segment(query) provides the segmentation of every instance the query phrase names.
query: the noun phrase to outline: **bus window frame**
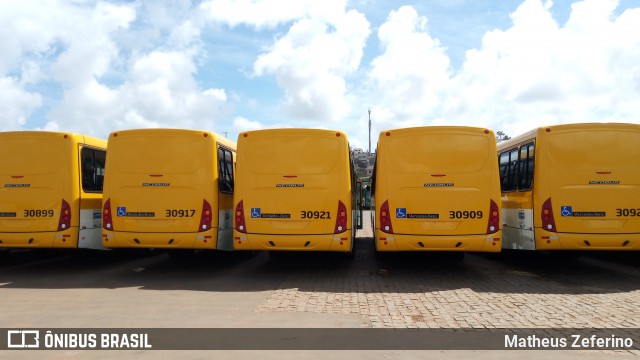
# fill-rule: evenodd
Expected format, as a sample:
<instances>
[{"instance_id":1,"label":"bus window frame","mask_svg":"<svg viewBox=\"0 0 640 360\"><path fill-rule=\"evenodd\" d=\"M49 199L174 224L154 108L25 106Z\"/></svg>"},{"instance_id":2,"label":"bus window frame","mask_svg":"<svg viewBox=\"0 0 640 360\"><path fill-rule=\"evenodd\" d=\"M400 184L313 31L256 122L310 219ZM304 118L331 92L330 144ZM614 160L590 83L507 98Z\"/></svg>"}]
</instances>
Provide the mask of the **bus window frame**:
<instances>
[{"instance_id":1,"label":"bus window frame","mask_svg":"<svg viewBox=\"0 0 640 360\"><path fill-rule=\"evenodd\" d=\"M233 194L235 185L234 182L234 172L233 151L230 149L221 145L217 145L218 171L218 188L220 193L224 193Z\"/></svg>"},{"instance_id":2,"label":"bus window frame","mask_svg":"<svg viewBox=\"0 0 640 360\"><path fill-rule=\"evenodd\" d=\"M524 192L531 191L533 187L533 182L535 167L535 142L531 142L522 145L519 147L519 151L518 166L517 165L518 172L517 191ZM526 158L522 158L523 151L526 147ZM524 167L527 167L527 170L528 171L524 172ZM528 184L523 184L525 180ZM529 165L532 169L528 169ZM527 185L529 186L522 186Z\"/></svg>"},{"instance_id":3,"label":"bus window frame","mask_svg":"<svg viewBox=\"0 0 640 360\"><path fill-rule=\"evenodd\" d=\"M104 186L104 173L106 165L106 156L107 158L106 150L95 147L94 146L82 145L80 148L80 166L79 170L80 176L80 182L81 188L83 193L89 193L102 194ZM91 152L90 160L92 164L93 169L92 174L93 179L91 180L94 187L88 189L85 185L85 156L84 156L86 152ZM103 159L103 163L101 169L103 174L97 174L96 157L97 152L102 153ZM98 176L102 176L102 181L98 183Z\"/></svg>"},{"instance_id":4,"label":"bus window frame","mask_svg":"<svg viewBox=\"0 0 640 360\"><path fill-rule=\"evenodd\" d=\"M518 191L519 178L518 177L518 165L519 147L509 148L498 154L499 169L500 181L500 189L502 193L510 192L514 192ZM506 163L501 162L501 158L503 154L507 154L508 158ZM503 166L506 166L506 170L504 176L501 170ZM508 187L504 186L508 184Z\"/></svg>"}]
</instances>

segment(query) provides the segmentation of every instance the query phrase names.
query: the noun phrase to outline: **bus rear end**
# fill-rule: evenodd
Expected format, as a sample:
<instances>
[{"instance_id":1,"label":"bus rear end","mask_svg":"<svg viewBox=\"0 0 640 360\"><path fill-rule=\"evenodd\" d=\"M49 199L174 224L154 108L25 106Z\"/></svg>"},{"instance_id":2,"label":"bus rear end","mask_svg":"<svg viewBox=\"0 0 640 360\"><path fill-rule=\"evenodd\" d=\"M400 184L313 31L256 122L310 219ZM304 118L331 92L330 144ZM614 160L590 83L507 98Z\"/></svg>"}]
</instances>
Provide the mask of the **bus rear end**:
<instances>
[{"instance_id":1,"label":"bus rear end","mask_svg":"<svg viewBox=\"0 0 640 360\"><path fill-rule=\"evenodd\" d=\"M541 151L537 166L545 171L536 172L534 195L536 239L536 248L540 250L558 249L571 250L640 250L640 126L632 124L574 124L542 128L538 137L538 147Z\"/></svg>"},{"instance_id":2,"label":"bus rear end","mask_svg":"<svg viewBox=\"0 0 640 360\"><path fill-rule=\"evenodd\" d=\"M77 175L77 160L76 135L57 133L24 131L26 132L0 132L0 194L0 247L11 248L74 248L78 246L79 185Z\"/></svg>"},{"instance_id":3,"label":"bus rear end","mask_svg":"<svg viewBox=\"0 0 640 360\"><path fill-rule=\"evenodd\" d=\"M501 247L500 196L495 139L492 131L478 128L458 127L423 127L383 131L379 137L375 181L375 234L377 251L470 251L499 252Z\"/></svg>"},{"instance_id":4,"label":"bus rear end","mask_svg":"<svg viewBox=\"0 0 640 360\"><path fill-rule=\"evenodd\" d=\"M103 246L110 248L155 248L178 249L216 249L218 221L217 184L215 180L215 135L209 132L166 129L146 129L113 132L109 138L103 204Z\"/></svg>"},{"instance_id":5,"label":"bus rear end","mask_svg":"<svg viewBox=\"0 0 640 360\"><path fill-rule=\"evenodd\" d=\"M348 142L344 133L330 130L296 129L250 131L240 134L238 143L237 178L234 202L236 208L234 232L234 249L239 250L259 250L328 251L351 252L353 243L351 175L349 163Z\"/></svg>"}]
</instances>

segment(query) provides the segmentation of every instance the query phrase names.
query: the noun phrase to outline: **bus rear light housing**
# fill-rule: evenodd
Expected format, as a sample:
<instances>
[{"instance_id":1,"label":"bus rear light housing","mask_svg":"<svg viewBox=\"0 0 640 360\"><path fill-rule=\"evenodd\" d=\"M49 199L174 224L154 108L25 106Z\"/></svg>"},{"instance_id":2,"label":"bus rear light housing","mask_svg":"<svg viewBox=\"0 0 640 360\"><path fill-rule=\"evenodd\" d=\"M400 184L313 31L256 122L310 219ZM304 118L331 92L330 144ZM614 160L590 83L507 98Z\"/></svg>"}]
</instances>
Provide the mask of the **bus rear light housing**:
<instances>
[{"instance_id":1,"label":"bus rear light housing","mask_svg":"<svg viewBox=\"0 0 640 360\"><path fill-rule=\"evenodd\" d=\"M243 200L241 200L237 205L235 211L234 217L235 227L236 230L242 233L246 233L246 226L244 212L243 204Z\"/></svg>"},{"instance_id":2,"label":"bus rear light housing","mask_svg":"<svg viewBox=\"0 0 640 360\"><path fill-rule=\"evenodd\" d=\"M344 232L347 230L347 210L345 204L341 201L339 199L338 204L338 208L335 227L334 230L334 234L336 234Z\"/></svg>"},{"instance_id":3,"label":"bus rear light housing","mask_svg":"<svg viewBox=\"0 0 640 360\"><path fill-rule=\"evenodd\" d=\"M211 205L205 200L207 199L203 199L203 204L201 216L200 225L198 231L199 232L210 230L212 225L212 215L213 217Z\"/></svg>"},{"instance_id":4,"label":"bus rear light housing","mask_svg":"<svg viewBox=\"0 0 640 360\"><path fill-rule=\"evenodd\" d=\"M385 200L380 209L380 228L383 232L391 234L393 234L393 229L391 221L391 218L389 210L388 202L389 201Z\"/></svg>"},{"instance_id":5,"label":"bus rear light housing","mask_svg":"<svg viewBox=\"0 0 640 360\"><path fill-rule=\"evenodd\" d=\"M490 208L487 229L486 234L492 234L497 232L500 228L500 215L498 206L496 202L492 200L490 200Z\"/></svg>"},{"instance_id":6,"label":"bus rear light housing","mask_svg":"<svg viewBox=\"0 0 640 360\"><path fill-rule=\"evenodd\" d=\"M551 199L549 197L543 204L541 214L542 224L542 228L547 231L553 232L557 232L552 207Z\"/></svg>"},{"instance_id":7,"label":"bus rear light housing","mask_svg":"<svg viewBox=\"0 0 640 360\"><path fill-rule=\"evenodd\" d=\"M58 227L58 231L63 231L69 229L71 224L71 208L68 202L67 202L63 199L62 198L62 203L61 210Z\"/></svg>"},{"instance_id":8,"label":"bus rear light housing","mask_svg":"<svg viewBox=\"0 0 640 360\"><path fill-rule=\"evenodd\" d=\"M103 229L110 231L114 231L112 220L112 216L110 204L110 199L106 199L108 200L104 203L103 209L102 224Z\"/></svg>"}]
</instances>

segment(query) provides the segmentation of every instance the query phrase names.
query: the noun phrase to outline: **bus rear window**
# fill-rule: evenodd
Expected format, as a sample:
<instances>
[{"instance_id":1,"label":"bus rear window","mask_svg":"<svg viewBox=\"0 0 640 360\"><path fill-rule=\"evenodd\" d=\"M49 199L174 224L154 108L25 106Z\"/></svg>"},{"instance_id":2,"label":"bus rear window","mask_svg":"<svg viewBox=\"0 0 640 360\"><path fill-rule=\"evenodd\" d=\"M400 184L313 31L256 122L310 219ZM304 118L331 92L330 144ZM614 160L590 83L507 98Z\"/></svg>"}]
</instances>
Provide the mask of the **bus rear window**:
<instances>
[{"instance_id":1,"label":"bus rear window","mask_svg":"<svg viewBox=\"0 0 640 360\"><path fill-rule=\"evenodd\" d=\"M631 131L616 131L599 130L595 131L571 132L561 132L551 133L548 138L548 153L553 163L560 168L567 169L582 170L605 169L637 169L640 156L640 133Z\"/></svg>"},{"instance_id":2,"label":"bus rear window","mask_svg":"<svg viewBox=\"0 0 640 360\"><path fill-rule=\"evenodd\" d=\"M19 138L3 139L0 143L0 173L12 175L41 174L51 174L67 168L68 163L63 162L69 158L70 150L68 142L61 141L57 138L34 137L32 138Z\"/></svg>"},{"instance_id":3,"label":"bus rear window","mask_svg":"<svg viewBox=\"0 0 640 360\"><path fill-rule=\"evenodd\" d=\"M336 138L316 138L300 136L271 136L267 138L254 138L246 149L247 153L248 167L254 174L269 175L287 174L298 175L313 175L331 173L342 156L340 148L340 141Z\"/></svg>"},{"instance_id":4,"label":"bus rear window","mask_svg":"<svg viewBox=\"0 0 640 360\"><path fill-rule=\"evenodd\" d=\"M494 156L490 151L489 137L471 135L439 134L430 134L418 136L398 136L389 138L389 152L390 166L394 172L407 174L412 173L423 173L446 172L452 173L473 172L481 170L490 157Z\"/></svg>"},{"instance_id":5,"label":"bus rear window","mask_svg":"<svg viewBox=\"0 0 640 360\"><path fill-rule=\"evenodd\" d=\"M130 136L118 138L117 145L108 150L114 152L114 158L123 159L114 163L118 170L127 173L142 173L159 172L182 174L194 173L202 166L207 157L203 155L211 152L210 148L206 146L206 142L202 136L180 136L175 134L171 136L155 136L151 139L141 136Z\"/></svg>"}]
</instances>

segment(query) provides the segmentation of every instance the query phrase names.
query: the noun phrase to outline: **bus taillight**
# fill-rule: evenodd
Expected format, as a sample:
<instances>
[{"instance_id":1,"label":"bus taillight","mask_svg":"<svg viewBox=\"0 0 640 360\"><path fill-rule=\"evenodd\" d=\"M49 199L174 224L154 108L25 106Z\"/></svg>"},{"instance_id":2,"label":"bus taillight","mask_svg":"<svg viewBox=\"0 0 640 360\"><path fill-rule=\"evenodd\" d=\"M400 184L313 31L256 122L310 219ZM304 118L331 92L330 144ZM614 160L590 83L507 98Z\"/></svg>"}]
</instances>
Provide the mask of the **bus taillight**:
<instances>
[{"instance_id":1,"label":"bus taillight","mask_svg":"<svg viewBox=\"0 0 640 360\"><path fill-rule=\"evenodd\" d=\"M542 219L542 229L553 232L557 232L555 224L554 217L552 209L551 199L549 198L542 204L542 211L541 215Z\"/></svg>"},{"instance_id":2,"label":"bus taillight","mask_svg":"<svg viewBox=\"0 0 640 360\"><path fill-rule=\"evenodd\" d=\"M380 228L383 232L391 234L393 234L393 230L391 222L391 219L389 211L388 201L386 201L381 205L380 214Z\"/></svg>"},{"instance_id":3,"label":"bus taillight","mask_svg":"<svg viewBox=\"0 0 640 360\"><path fill-rule=\"evenodd\" d=\"M205 200L203 200L203 204L201 216L200 225L198 230L199 232L206 231L210 229L211 229L212 217L212 209L210 204Z\"/></svg>"},{"instance_id":4,"label":"bus taillight","mask_svg":"<svg viewBox=\"0 0 640 360\"><path fill-rule=\"evenodd\" d=\"M113 231L112 214L111 216L110 198L109 200L108 198L103 207L103 212L102 221L103 229L110 231Z\"/></svg>"},{"instance_id":5,"label":"bus taillight","mask_svg":"<svg viewBox=\"0 0 640 360\"><path fill-rule=\"evenodd\" d=\"M240 232L245 233L246 233L246 227L244 213L243 205L243 201L241 200L236 207L234 219L235 223L235 229Z\"/></svg>"},{"instance_id":6,"label":"bus taillight","mask_svg":"<svg viewBox=\"0 0 640 360\"><path fill-rule=\"evenodd\" d=\"M490 200L490 208L488 221L487 230L486 234L492 234L496 232L500 229L500 215L498 205L492 200Z\"/></svg>"},{"instance_id":7,"label":"bus taillight","mask_svg":"<svg viewBox=\"0 0 640 360\"><path fill-rule=\"evenodd\" d=\"M63 199L62 204L60 216L59 220L58 231L62 231L66 230L70 227L71 217L71 209L69 204Z\"/></svg>"},{"instance_id":8,"label":"bus taillight","mask_svg":"<svg viewBox=\"0 0 640 360\"><path fill-rule=\"evenodd\" d=\"M341 233L347 230L347 210L345 205L343 202L339 201L338 205L338 209L335 227L334 229L334 233L336 234Z\"/></svg>"}]
</instances>

